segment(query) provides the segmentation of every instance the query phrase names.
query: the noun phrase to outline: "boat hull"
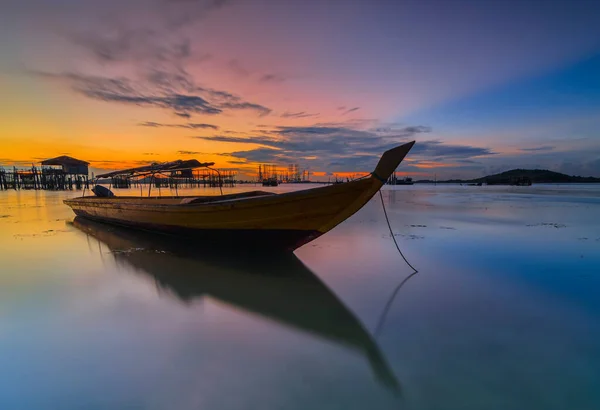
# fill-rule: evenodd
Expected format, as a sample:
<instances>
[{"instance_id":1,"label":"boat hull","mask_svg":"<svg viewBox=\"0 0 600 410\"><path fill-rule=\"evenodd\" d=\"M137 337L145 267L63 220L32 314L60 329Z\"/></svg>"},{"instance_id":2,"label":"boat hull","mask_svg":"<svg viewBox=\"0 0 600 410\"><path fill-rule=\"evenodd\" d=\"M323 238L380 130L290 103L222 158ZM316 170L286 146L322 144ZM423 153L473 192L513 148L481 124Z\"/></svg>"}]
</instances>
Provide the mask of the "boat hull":
<instances>
[{"instance_id":1,"label":"boat hull","mask_svg":"<svg viewBox=\"0 0 600 410\"><path fill-rule=\"evenodd\" d=\"M145 222L141 223L109 218L99 218L82 210L74 210L75 214L79 217L112 225L167 235L172 235L182 239L187 238L200 243L204 242L213 246L225 245L238 246L243 246L247 249L259 249L266 248L274 250L293 250L319 237L322 233L315 230L287 229L199 229L170 225L159 225Z\"/></svg>"},{"instance_id":2,"label":"boat hull","mask_svg":"<svg viewBox=\"0 0 600 410\"><path fill-rule=\"evenodd\" d=\"M94 220L141 229L171 234L200 237L212 240L234 240L267 243L271 246L278 245L283 248L294 249L326 232L355 212L366 203L379 188L379 182L371 177L360 181L297 192L250 198L242 200L192 204L181 204L185 198L170 199L152 198L107 198L85 197L65 201L73 210L76 215Z\"/></svg>"}]
</instances>

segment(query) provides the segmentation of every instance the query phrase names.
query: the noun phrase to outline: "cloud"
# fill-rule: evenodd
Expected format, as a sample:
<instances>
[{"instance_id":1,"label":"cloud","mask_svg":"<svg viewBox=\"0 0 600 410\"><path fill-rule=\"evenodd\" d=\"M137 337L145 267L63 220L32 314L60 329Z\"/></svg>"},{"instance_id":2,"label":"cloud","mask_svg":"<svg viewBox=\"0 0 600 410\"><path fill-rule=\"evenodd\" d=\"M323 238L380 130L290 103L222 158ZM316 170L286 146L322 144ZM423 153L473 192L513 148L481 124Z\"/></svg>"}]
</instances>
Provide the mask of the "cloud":
<instances>
[{"instance_id":1,"label":"cloud","mask_svg":"<svg viewBox=\"0 0 600 410\"><path fill-rule=\"evenodd\" d=\"M3 167L6 167L6 169L9 169L8 165L10 165L10 167L15 166L26 166L31 167L32 162L37 162L37 161L33 161L30 159L7 158L6 158L0 158L0 169L3 169ZM38 162L39 161L47 158L37 158Z\"/></svg>"},{"instance_id":2,"label":"cloud","mask_svg":"<svg viewBox=\"0 0 600 410\"><path fill-rule=\"evenodd\" d=\"M130 28L125 24L114 22L103 30L76 32L70 33L69 37L72 42L87 51L93 58L102 63L154 61L181 60L191 56L191 44L189 38L177 38L173 39L152 28Z\"/></svg>"},{"instance_id":3,"label":"cloud","mask_svg":"<svg viewBox=\"0 0 600 410\"><path fill-rule=\"evenodd\" d=\"M46 78L58 80L67 83L75 91L89 98L97 100L146 107L167 109L173 111L176 115L185 117L194 114L215 115L220 114L227 110L248 110L255 111L260 117L269 114L272 110L259 104L247 102L229 92L216 90L209 88L196 87L192 79L185 73L181 74L154 72L154 76L145 82L135 81L125 77L103 77L72 73L35 73Z\"/></svg>"},{"instance_id":4,"label":"cloud","mask_svg":"<svg viewBox=\"0 0 600 410\"><path fill-rule=\"evenodd\" d=\"M179 61L190 58L197 62L205 61L211 57L208 53L194 54L191 39L186 33L185 28L205 18L213 12L232 2L225 0L170 1L159 0L145 4L143 16L138 11L135 16L122 9L113 9L109 17L100 17L85 26L85 29L72 29L65 34L73 43L89 53L94 59L103 64L125 62L132 62L137 63ZM68 27L73 27L77 24L72 24Z\"/></svg>"},{"instance_id":5,"label":"cloud","mask_svg":"<svg viewBox=\"0 0 600 410\"><path fill-rule=\"evenodd\" d=\"M243 77L247 77L251 74L249 70L242 65L237 59L231 59L227 64L228 68L237 75Z\"/></svg>"},{"instance_id":6,"label":"cloud","mask_svg":"<svg viewBox=\"0 0 600 410\"><path fill-rule=\"evenodd\" d=\"M85 25L69 25L69 31L61 34L99 63L103 73L123 72L128 75L118 76L108 74L98 75L98 70L92 72L67 69L57 74L46 74L45 77L61 80L77 92L89 98L107 102L170 110L177 116L190 119L193 114L216 115L229 111L255 111L260 117L269 114L272 110L255 102L246 101L230 92L199 85L186 68L191 63L200 63L212 58L212 54L196 50L192 42L191 31L185 27L204 18L212 12L232 2L224 0L207 0L172 2L161 0L154 0L144 9L143 18L136 19L128 13L120 12L115 8L110 15L88 20ZM239 72L249 72L234 59L229 64Z\"/></svg>"},{"instance_id":7,"label":"cloud","mask_svg":"<svg viewBox=\"0 0 600 410\"><path fill-rule=\"evenodd\" d=\"M178 153L176 154L185 155L198 155L198 154L202 155L206 154L204 152L194 151L181 150L176 152Z\"/></svg>"},{"instance_id":8,"label":"cloud","mask_svg":"<svg viewBox=\"0 0 600 410\"><path fill-rule=\"evenodd\" d=\"M117 11L116 7L109 18L98 19L103 23L101 29L91 30L88 23L85 30L72 31L67 34L71 41L86 50L100 62L147 61L147 60L164 61L170 58L189 58L192 54L190 38L183 34L185 28L207 17L211 13L232 2L225 0L169 1L160 0L145 4L143 17L138 13L134 16L122 9ZM151 19L144 25L140 25L139 21L145 21L144 17Z\"/></svg>"},{"instance_id":9,"label":"cloud","mask_svg":"<svg viewBox=\"0 0 600 410\"><path fill-rule=\"evenodd\" d=\"M302 137L309 135L337 136L341 138L358 138L362 137L367 138L381 138L384 136L388 138L407 138L418 134L431 132L431 128L424 126L413 126L401 128L387 129L384 133L380 132L368 130L363 130L342 126L318 125L305 127L283 126L277 127L273 133L283 135Z\"/></svg>"},{"instance_id":10,"label":"cloud","mask_svg":"<svg viewBox=\"0 0 600 410\"><path fill-rule=\"evenodd\" d=\"M259 78L259 82L266 83L280 83L286 81L285 77L279 74L264 74Z\"/></svg>"},{"instance_id":11,"label":"cloud","mask_svg":"<svg viewBox=\"0 0 600 410\"><path fill-rule=\"evenodd\" d=\"M236 75L244 78L252 76L255 74L252 70L248 69L247 66L237 59L232 59L227 62L226 67ZM258 76L258 82L263 83L281 83L287 80L287 77L281 74L273 73L266 73Z\"/></svg>"},{"instance_id":12,"label":"cloud","mask_svg":"<svg viewBox=\"0 0 600 410\"><path fill-rule=\"evenodd\" d=\"M315 117L321 115L318 113L297 112L296 113L292 112L287 112L287 111L282 114L281 115L282 118L302 118Z\"/></svg>"},{"instance_id":13,"label":"cloud","mask_svg":"<svg viewBox=\"0 0 600 410\"><path fill-rule=\"evenodd\" d=\"M194 138L210 141L253 144L263 145L272 149L288 151L300 156L324 153L339 155L352 155L358 152L366 152L379 153L399 142L420 133L429 131L428 127L408 127L396 130L395 134L383 136L368 131L337 127L327 127L315 126L303 127L281 126L265 132L270 136L256 136L249 138L223 135L211 136L198 136Z\"/></svg>"},{"instance_id":14,"label":"cloud","mask_svg":"<svg viewBox=\"0 0 600 410\"><path fill-rule=\"evenodd\" d=\"M265 148L258 148L258 149L243 151L236 151L229 153L223 154L223 155L232 157L242 159L249 162L262 163L283 163L290 162L294 160L294 158L287 155L285 153L275 149Z\"/></svg>"},{"instance_id":15,"label":"cloud","mask_svg":"<svg viewBox=\"0 0 600 410\"><path fill-rule=\"evenodd\" d=\"M275 132L275 133L283 135L295 135L299 136L314 135L333 135L337 134L344 133L348 135L355 135L359 133L365 136L370 136L371 134L365 131L351 129L340 127L318 126L299 127L291 126L279 126Z\"/></svg>"},{"instance_id":16,"label":"cloud","mask_svg":"<svg viewBox=\"0 0 600 410\"><path fill-rule=\"evenodd\" d=\"M340 127L309 126L305 127L282 126L263 131L266 135L257 135L249 138L229 135L201 136L194 137L205 141L241 144L255 144L263 147L247 150L241 150L226 154L240 160L251 162L272 162L277 163L302 162L307 166L314 166L320 169L333 169L342 171L365 171L371 169L384 151L425 133L429 133L431 129L425 126L410 126L393 129L387 129L384 133ZM467 161L471 158L495 154L490 149L466 145L446 144L438 140L426 140L417 142L411 153L412 161L440 161L460 160Z\"/></svg>"},{"instance_id":17,"label":"cloud","mask_svg":"<svg viewBox=\"0 0 600 410\"><path fill-rule=\"evenodd\" d=\"M191 138L193 138L216 142L239 143L256 144L263 145L274 146L280 143L277 139L269 137L261 137L259 136L250 138L246 138L231 136L218 135L216 136L196 136Z\"/></svg>"},{"instance_id":18,"label":"cloud","mask_svg":"<svg viewBox=\"0 0 600 410\"><path fill-rule=\"evenodd\" d=\"M435 157L439 159L456 158L467 158L481 156L493 155L495 154L491 149L465 145L456 145L446 144L438 140L433 140L429 141L423 141L416 144L411 151L412 154L430 157Z\"/></svg>"},{"instance_id":19,"label":"cloud","mask_svg":"<svg viewBox=\"0 0 600 410\"><path fill-rule=\"evenodd\" d=\"M271 111L271 109L258 104L246 102L228 102L220 104L221 107L225 109L242 110L252 110L258 112L259 116L263 116L268 115Z\"/></svg>"},{"instance_id":20,"label":"cloud","mask_svg":"<svg viewBox=\"0 0 600 410\"><path fill-rule=\"evenodd\" d=\"M176 112L181 112L211 115L223 113L222 109L213 106L207 101L201 97L194 95L188 95L176 94L161 96L157 96L138 94L130 94L91 88L86 85L83 87L76 87L75 89L90 98L107 102L114 102L142 106L154 107L170 109Z\"/></svg>"},{"instance_id":21,"label":"cloud","mask_svg":"<svg viewBox=\"0 0 600 410\"><path fill-rule=\"evenodd\" d=\"M117 169L122 169L131 167L148 165L152 159L144 160L128 160L124 161L118 160L94 159L88 159L88 160L93 168L112 170Z\"/></svg>"},{"instance_id":22,"label":"cloud","mask_svg":"<svg viewBox=\"0 0 600 410\"><path fill-rule=\"evenodd\" d=\"M218 130L219 128L218 126L210 124L200 123L173 124L167 124L152 122L145 122L138 124L138 126L147 127L152 127L156 128L161 127L179 128L188 129L207 129Z\"/></svg>"},{"instance_id":23,"label":"cloud","mask_svg":"<svg viewBox=\"0 0 600 410\"><path fill-rule=\"evenodd\" d=\"M360 107L353 107L355 108L351 108L346 110L341 114L344 115L345 115L349 113L354 112L360 109Z\"/></svg>"},{"instance_id":24,"label":"cloud","mask_svg":"<svg viewBox=\"0 0 600 410\"><path fill-rule=\"evenodd\" d=\"M555 147L553 146L539 146L541 147L527 148L522 148L519 150L527 152L542 151L551 151L555 149Z\"/></svg>"},{"instance_id":25,"label":"cloud","mask_svg":"<svg viewBox=\"0 0 600 410\"><path fill-rule=\"evenodd\" d=\"M362 171L371 170L376 162L377 158L373 156L369 155L355 155L355 156L343 158L336 159L330 162L325 164L327 168L332 169L335 171Z\"/></svg>"},{"instance_id":26,"label":"cloud","mask_svg":"<svg viewBox=\"0 0 600 410\"><path fill-rule=\"evenodd\" d=\"M398 130L399 132L409 134L428 133L432 131L431 127L425 126L408 126ZM398 131L394 129L390 129L386 132L396 132Z\"/></svg>"}]
</instances>

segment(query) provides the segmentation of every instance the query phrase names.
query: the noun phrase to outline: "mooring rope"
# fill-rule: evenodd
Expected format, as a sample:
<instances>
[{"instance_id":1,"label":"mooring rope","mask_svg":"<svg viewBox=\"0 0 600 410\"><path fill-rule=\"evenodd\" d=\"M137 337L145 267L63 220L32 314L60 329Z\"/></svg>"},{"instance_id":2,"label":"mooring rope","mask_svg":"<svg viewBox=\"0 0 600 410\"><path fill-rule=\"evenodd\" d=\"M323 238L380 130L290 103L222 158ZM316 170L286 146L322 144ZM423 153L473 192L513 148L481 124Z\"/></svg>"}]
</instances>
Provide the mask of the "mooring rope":
<instances>
[{"instance_id":1,"label":"mooring rope","mask_svg":"<svg viewBox=\"0 0 600 410\"><path fill-rule=\"evenodd\" d=\"M387 213L382 193L380 188L379 193L383 210L390 234L399 253L408 266L414 271L401 281L393 291L390 296L380 316L373 333L374 337L377 338L380 334L387 317L388 313L395 298L400 289L403 287L408 280L419 272L411 265L402 252L398 244L392 229Z\"/></svg>"},{"instance_id":2,"label":"mooring rope","mask_svg":"<svg viewBox=\"0 0 600 410\"><path fill-rule=\"evenodd\" d=\"M392 238L399 253L408 266L415 272L412 272L417 274L418 270L414 268L406 258L402 252L398 244L392 229L387 213L384 201L381 190L380 188L379 193L386 221Z\"/></svg>"}]
</instances>

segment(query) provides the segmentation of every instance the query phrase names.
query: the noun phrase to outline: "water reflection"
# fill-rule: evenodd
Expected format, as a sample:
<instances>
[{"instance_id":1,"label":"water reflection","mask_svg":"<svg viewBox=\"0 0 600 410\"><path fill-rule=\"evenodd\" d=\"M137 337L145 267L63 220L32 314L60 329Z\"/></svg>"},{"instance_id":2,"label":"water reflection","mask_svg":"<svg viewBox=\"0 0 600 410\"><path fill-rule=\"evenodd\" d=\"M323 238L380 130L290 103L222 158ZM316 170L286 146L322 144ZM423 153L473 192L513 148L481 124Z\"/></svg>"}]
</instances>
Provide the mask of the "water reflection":
<instances>
[{"instance_id":1,"label":"water reflection","mask_svg":"<svg viewBox=\"0 0 600 410\"><path fill-rule=\"evenodd\" d=\"M155 281L160 294L188 303L204 296L209 296L236 307L262 316L271 320L354 349L360 352L367 358L378 381L395 392L399 392L399 384L389 365L373 338L351 311L341 302L337 296L294 255L290 253L251 252L241 249L216 248L204 243L184 242L172 237L154 235L98 223L77 217L72 223L76 228L106 245L117 263L134 267L133 271L148 275Z\"/></svg>"}]
</instances>

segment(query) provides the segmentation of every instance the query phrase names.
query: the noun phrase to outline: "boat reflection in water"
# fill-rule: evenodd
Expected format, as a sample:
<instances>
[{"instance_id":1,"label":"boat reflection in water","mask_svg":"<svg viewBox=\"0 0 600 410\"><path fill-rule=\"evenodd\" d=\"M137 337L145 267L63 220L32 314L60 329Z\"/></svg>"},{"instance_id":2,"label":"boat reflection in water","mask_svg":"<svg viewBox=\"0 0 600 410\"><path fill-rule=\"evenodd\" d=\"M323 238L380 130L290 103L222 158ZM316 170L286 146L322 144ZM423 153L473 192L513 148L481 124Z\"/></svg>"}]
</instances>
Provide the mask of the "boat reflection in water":
<instances>
[{"instance_id":1,"label":"boat reflection in water","mask_svg":"<svg viewBox=\"0 0 600 410\"><path fill-rule=\"evenodd\" d=\"M163 292L186 303L207 296L294 328L357 350L367 358L378 381L397 393L401 390L396 378L371 335L354 315L325 284L318 279L294 254L281 252L274 253L238 252L232 254L231 250L212 249L204 243L181 242L172 237L141 232L94 222L77 216L71 225L107 245L116 261L127 264L152 277L160 288L169 292Z\"/></svg>"}]
</instances>

